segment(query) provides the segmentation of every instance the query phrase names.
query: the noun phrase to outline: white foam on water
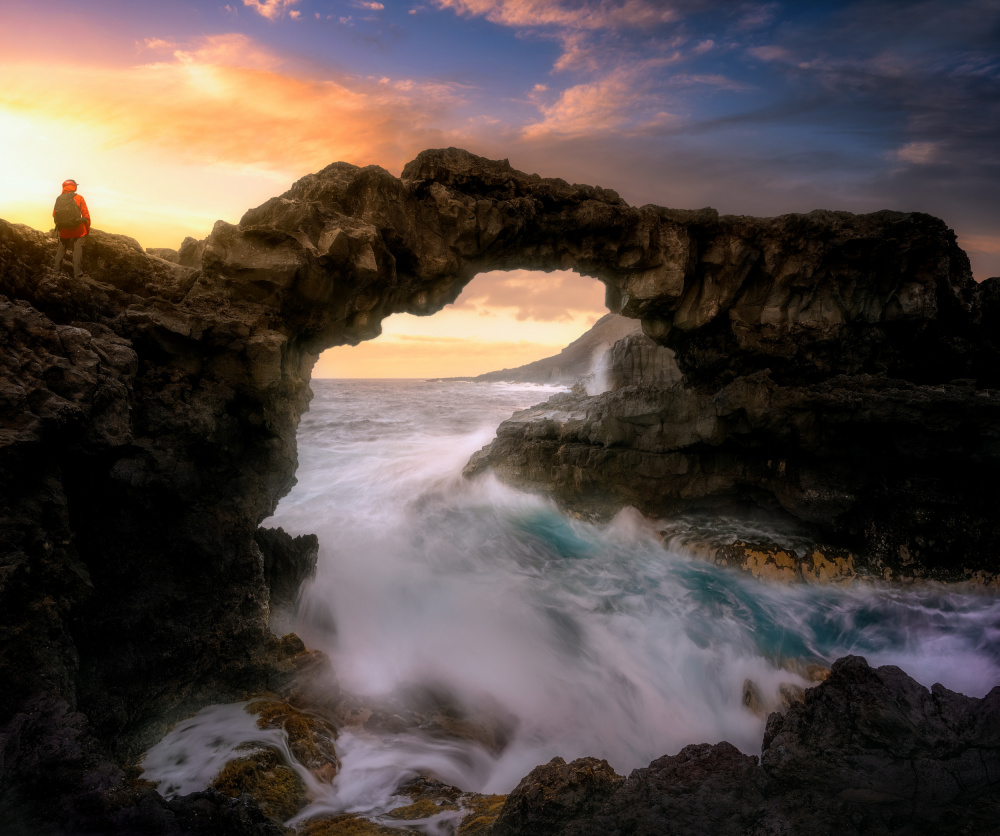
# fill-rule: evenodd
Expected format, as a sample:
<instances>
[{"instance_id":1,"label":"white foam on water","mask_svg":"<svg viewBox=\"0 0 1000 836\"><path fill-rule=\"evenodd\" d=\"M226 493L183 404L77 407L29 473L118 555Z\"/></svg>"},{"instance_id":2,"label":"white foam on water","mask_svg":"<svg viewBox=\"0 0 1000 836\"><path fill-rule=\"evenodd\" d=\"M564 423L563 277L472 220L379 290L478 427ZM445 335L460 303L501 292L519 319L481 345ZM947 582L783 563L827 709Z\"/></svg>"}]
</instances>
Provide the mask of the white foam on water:
<instances>
[{"instance_id":1,"label":"white foam on water","mask_svg":"<svg viewBox=\"0 0 1000 836\"><path fill-rule=\"evenodd\" d=\"M996 595L965 593L941 587L768 585L662 547L649 523L628 509L606 527L587 525L564 516L546 499L514 491L490 476L467 481L460 472L471 454L490 441L500 420L559 391L555 387L437 382L315 381L316 398L300 429L299 483L266 524L320 536L317 574L302 592L293 625L309 646L329 653L343 687L361 695L388 695L425 686L443 693L473 716L499 717L512 739L498 756L472 741L448 741L414 732L366 739L343 733L338 745L344 768L333 784L315 787L313 803L300 816L349 811L379 815L401 802L395 791L421 773L468 790L506 793L533 767L554 757L602 756L621 774L690 743L728 741L747 753L758 753L765 722L742 703L743 682L750 678L765 699L776 700L780 683L810 684L784 667L791 660L829 663L848 652L864 655L871 664L897 664L928 687L936 681L962 693L980 697L1000 680L1000 602ZM146 770L180 792L204 787L239 734L212 732L222 713L202 729L179 730L146 758ZM738 520L700 521L720 532L740 529Z\"/></svg>"}]
</instances>

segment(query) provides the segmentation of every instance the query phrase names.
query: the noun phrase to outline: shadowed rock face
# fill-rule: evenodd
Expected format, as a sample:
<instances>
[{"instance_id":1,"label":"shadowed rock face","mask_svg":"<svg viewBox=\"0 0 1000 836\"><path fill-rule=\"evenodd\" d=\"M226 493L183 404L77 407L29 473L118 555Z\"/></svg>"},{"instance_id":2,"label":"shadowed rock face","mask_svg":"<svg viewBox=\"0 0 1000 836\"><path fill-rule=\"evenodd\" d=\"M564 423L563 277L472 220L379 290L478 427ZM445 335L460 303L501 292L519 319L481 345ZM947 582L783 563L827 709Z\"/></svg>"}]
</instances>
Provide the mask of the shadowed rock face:
<instances>
[{"instance_id":1,"label":"shadowed rock face","mask_svg":"<svg viewBox=\"0 0 1000 836\"><path fill-rule=\"evenodd\" d=\"M936 685L930 692L893 666L871 669L861 657L847 657L834 664L828 681L805 691L803 701L769 717L760 758L744 755L728 743L690 745L620 779L605 764L589 759L537 767L512 791L498 817L495 832L573 836L697 834L826 834L994 833L1000 804L997 778L1000 773L1000 686L982 699L967 698ZM595 763L605 766L599 781L592 778Z\"/></svg>"},{"instance_id":2,"label":"shadowed rock face","mask_svg":"<svg viewBox=\"0 0 1000 836\"><path fill-rule=\"evenodd\" d=\"M998 531L994 521L1000 394L965 380L931 386L872 375L842 376L800 386L780 385L766 372L754 372L717 388L679 384L667 389L629 386L592 398L582 394L562 394L504 421L493 444L474 455L465 469L469 476L490 468L504 480L526 488L546 491L567 507L590 517L607 518L627 504L654 516L695 507L723 508L732 502L748 500L789 513L813 527L819 537L858 551L868 571L911 574L915 571L951 579L981 569L997 572Z\"/></svg>"},{"instance_id":3,"label":"shadowed rock face","mask_svg":"<svg viewBox=\"0 0 1000 836\"><path fill-rule=\"evenodd\" d=\"M604 281L611 311L642 320L646 334L674 349L691 386L683 408L743 427L738 398L731 410L704 406L723 385L758 392L777 385L822 386L835 374L897 376L922 387L995 370L996 351L986 338L1000 309L995 288L977 290L951 231L928 215L816 213L763 220L627 205L614 192L521 174L508 165L452 149L423 153L396 179L380 168L336 163L245 215L238 226L220 222L204 242L185 241L175 262L146 254L134 240L94 230L88 241L83 282L50 272L54 241L27 227L0 222L0 625L0 729L30 728L40 699L58 707L49 726L62 742L124 757L144 749L168 720L197 705L275 685L292 667L267 627L270 579L284 599L310 568L310 545L257 537L257 529L294 482L296 428L311 396L308 376L320 350L377 336L382 318L394 312L432 313L453 300L475 273L494 268L573 269ZM0 732L0 810L19 799L18 764L29 763L44 736ZM950 399L985 397L967 383L926 395L934 409ZM867 402L851 394L837 408L862 430ZM41 816L72 816L56 804ZM981 412L974 411L970 433L979 432Z\"/></svg>"}]
</instances>

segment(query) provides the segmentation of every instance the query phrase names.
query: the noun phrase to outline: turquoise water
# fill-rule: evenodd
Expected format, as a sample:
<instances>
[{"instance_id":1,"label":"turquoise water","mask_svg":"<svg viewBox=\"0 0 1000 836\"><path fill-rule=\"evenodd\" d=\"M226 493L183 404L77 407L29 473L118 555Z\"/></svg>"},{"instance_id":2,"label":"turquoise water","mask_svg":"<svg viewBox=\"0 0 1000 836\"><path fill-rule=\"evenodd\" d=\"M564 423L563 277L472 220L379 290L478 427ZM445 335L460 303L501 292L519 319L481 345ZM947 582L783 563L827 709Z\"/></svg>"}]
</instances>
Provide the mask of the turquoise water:
<instances>
[{"instance_id":1,"label":"turquoise water","mask_svg":"<svg viewBox=\"0 0 1000 836\"><path fill-rule=\"evenodd\" d=\"M733 569L706 564L658 542L657 525L625 510L608 526L593 526L565 516L548 500L509 489L489 475L469 481L460 472L471 454L491 439L501 420L559 390L537 386L410 381L314 381L315 399L300 428L299 482L267 524L320 535L317 577L303 588L296 612L280 615L282 628L296 629L309 646L329 652L343 687L358 694L385 695L430 687L466 708L470 716L502 716L512 737L504 751L495 755L470 742L443 741L410 733L379 738L341 737L344 771L306 812L383 809L401 781L425 771L467 790L508 792L531 768L554 757L603 756L622 774L691 743L727 740L748 753L758 753L765 721L742 705L744 681L751 679L767 704L776 704L780 683L810 685L800 674L805 664L827 664L848 653L864 655L872 665L896 664L926 686L936 683L978 697L1000 682L1000 601L997 596L932 586L788 586L760 583ZM750 530L748 521L700 519L696 526L724 537ZM751 534L782 540L796 535L756 519ZM196 787L192 770L172 771L169 779L184 792ZM229 720L225 741L254 734Z\"/></svg>"}]
</instances>

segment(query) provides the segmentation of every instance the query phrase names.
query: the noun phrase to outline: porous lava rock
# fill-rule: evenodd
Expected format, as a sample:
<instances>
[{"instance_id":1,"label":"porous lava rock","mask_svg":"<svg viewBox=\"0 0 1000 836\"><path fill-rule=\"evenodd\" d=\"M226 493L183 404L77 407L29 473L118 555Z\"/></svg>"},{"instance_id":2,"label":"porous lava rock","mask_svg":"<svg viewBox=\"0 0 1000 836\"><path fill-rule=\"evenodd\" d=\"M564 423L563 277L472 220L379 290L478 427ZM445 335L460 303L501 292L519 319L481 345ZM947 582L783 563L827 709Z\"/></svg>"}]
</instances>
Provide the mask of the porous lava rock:
<instances>
[{"instance_id":1,"label":"porous lava rock","mask_svg":"<svg viewBox=\"0 0 1000 836\"><path fill-rule=\"evenodd\" d=\"M931 216L885 212L862 216L825 212L760 219L628 205L615 192L517 172L507 163L448 149L422 153L397 178L378 167L335 163L244 215L238 225L219 222L205 241L184 241L175 262L148 254L133 239L93 229L87 244L82 281L51 269L55 240L23 225L0 222L0 677L0 803L8 830L61 833L84 829L70 809L102 810L104 833L141 831L129 817L152 802L161 833L181 828L178 809L233 817L241 802L208 793L185 808L129 792L122 766L156 740L170 722L202 705L277 688L295 672L296 650L270 633L271 582L301 576L302 564L266 565L256 532L294 482L297 422L310 401L309 375L320 350L375 337L390 313L430 314L452 301L478 272L494 269L573 269L604 281L610 311L641 320L648 336L673 350L690 386L677 405L623 389L603 397L620 400L629 420L601 421L604 436L622 439L615 448L587 440L569 467L584 485L596 484L601 456L634 443L635 472L622 460L614 466L669 498L692 453L713 447L699 427L690 428L693 447L653 459L641 448L663 409L682 409L736 429L755 424L746 472L761 477L762 493L825 518L843 507L836 481L817 485L797 439L814 437L809 411L820 405L838 419L824 425L841 455L874 430L890 441L900 425L905 444L886 447L906 468L909 497L954 507L952 470L964 461L968 482L990 468L993 454L979 442L995 401L981 385L996 375L996 291L975 286L953 233ZM66 766L47 803L28 790L30 771L17 768L48 752L45 733L22 735L27 717L58 735ZM904 507L876 493L864 507L891 551L913 522ZM708 458L704 484L731 485L733 470ZM945 541L976 520L957 517L952 528L932 529ZM866 390L838 384L838 375L873 380ZM925 445L943 441L951 463ZM70 754L83 748L94 768ZM41 703L66 709L38 713ZM952 417L961 401L964 424Z\"/></svg>"},{"instance_id":2,"label":"porous lava rock","mask_svg":"<svg viewBox=\"0 0 1000 836\"><path fill-rule=\"evenodd\" d=\"M589 792L566 793L551 826L536 830L534 823L549 812L551 797L566 787L565 777L550 765L536 768L507 799L492 832L573 836L701 834L779 836L807 833L867 834L995 833L1000 807L1000 686L981 699L964 697L937 685L929 691L891 665L873 669L861 657L846 657L835 663L827 681L805 691L801 702L793 702L785 714L770 714L760 759L742 753L727 743L689 745L675 755L663 757L621 779L611 778ZM585 758L559 767L567 773L585 769Z\"/></svg>"},{"instance_id":3,"label":"porous lava rock","mask_svg":"<svg viewBox=\"0 0 1000 836\"><path fill-rule=\"evenodd\" d=\"M839 374L794 385L780 382L770 370L753 371L720 384L695 384L690 377L659 383L639 376L620 359L636 355L630 337L614 346L613 389L595 397L578 389L516 414L499 426L495 441L472 457L464 472L470 477L489 469L512 485L549 494L566 507L589 518L606 519L628 504L655 518L699 508L728 513L748 502L789 515L812 529L815 538L859 554L859 568L885 576L962 578L979 571L1000 572L1000 532L992 512L999 497L993 473L1000 463L1000 391L968 377L930 384L873 374Z\"/></svg>"},{"instance_id":4,"label":"porous lava rock","mask_svg":"<svg viewBox=\"0 0 1000 836\"><path fill-rule=\"evenodd\" d=\"M269 590L269 601L272 606L293 604L303 582L314 574L318 557L319 542L315 534L300 535L293 537L281 528L274 529L261 527L256 531L255 538L262 557L265 582Z\"/></svg>"},{"instance_id":5,"label":"porous lava rock","mask_svg":"<svg viewBox=\"0 0 1000 836\"><path fill-rule=\"evenodd\" d=\"M608 348L595 371L596 382L611 392L629 386L668 388L683 379L674 352L670 349L659 345L640 331L625 336Z\"/></svg>"},{"instance_id":6,"label":"porous lava rock","mask_svg":"<svg viewBox=\"0 0 1000 836\"><path fill-rule=\"evenodd\" d=\"M607 761L591 757L579 758L570 763L557 756L547 764L534 768L508 796L491 830L492 836L517 836L524 833L531 833L540 836L554 836L562 831L566 823L573 818L592 813L616 790L623 780L610 766Z\"/></svg>"}]
</instances>

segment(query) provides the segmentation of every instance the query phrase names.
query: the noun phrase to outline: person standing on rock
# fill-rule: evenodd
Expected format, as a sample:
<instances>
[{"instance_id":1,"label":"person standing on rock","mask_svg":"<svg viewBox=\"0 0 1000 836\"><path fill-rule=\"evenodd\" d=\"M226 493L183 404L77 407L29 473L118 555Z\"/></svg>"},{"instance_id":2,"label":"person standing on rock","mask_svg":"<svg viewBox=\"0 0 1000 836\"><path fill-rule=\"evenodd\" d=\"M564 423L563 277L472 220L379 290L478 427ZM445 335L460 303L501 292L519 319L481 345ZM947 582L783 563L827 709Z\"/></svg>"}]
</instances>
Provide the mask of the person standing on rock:
<instances>
[{"instance_id":1,"label":"person standing on rock","mask_svg":"<svg viewBox=\"0 0 1000 836\"><path fill-rule=\"evenodd\" d=\"M79 280L82 276L82 259L84 240L90 231L91 220L88 208L83 197L77 193L78 185L75 180L69 179L62 183L62 192L55 202L53 216L59 235L59 242L53 267L58 273L66 251L72 248L72 255L74 278Z\"/></svg>"}]
</instances>

